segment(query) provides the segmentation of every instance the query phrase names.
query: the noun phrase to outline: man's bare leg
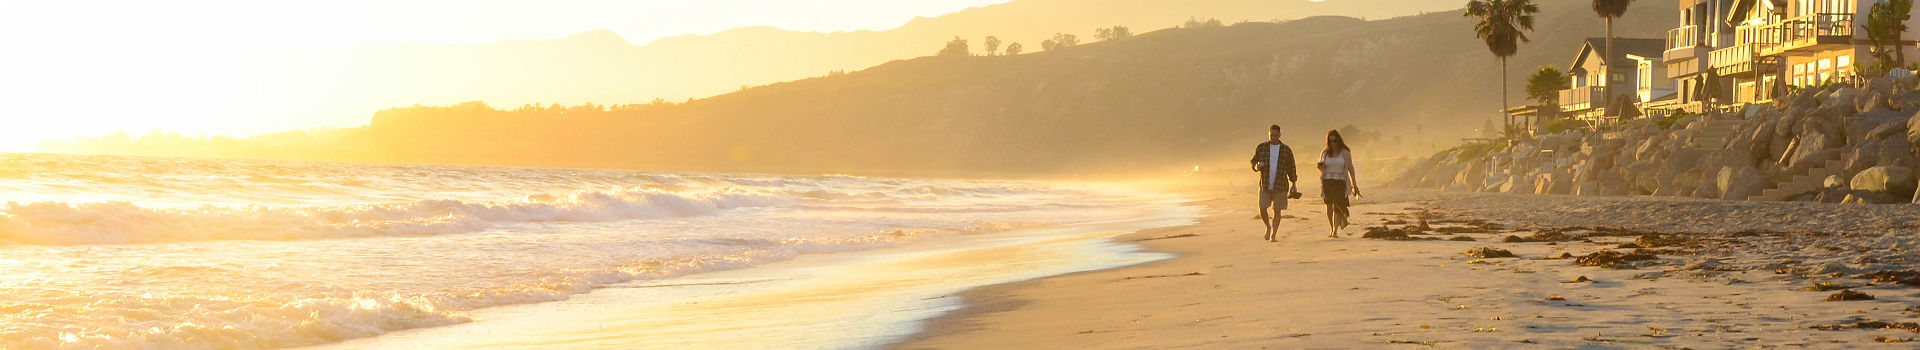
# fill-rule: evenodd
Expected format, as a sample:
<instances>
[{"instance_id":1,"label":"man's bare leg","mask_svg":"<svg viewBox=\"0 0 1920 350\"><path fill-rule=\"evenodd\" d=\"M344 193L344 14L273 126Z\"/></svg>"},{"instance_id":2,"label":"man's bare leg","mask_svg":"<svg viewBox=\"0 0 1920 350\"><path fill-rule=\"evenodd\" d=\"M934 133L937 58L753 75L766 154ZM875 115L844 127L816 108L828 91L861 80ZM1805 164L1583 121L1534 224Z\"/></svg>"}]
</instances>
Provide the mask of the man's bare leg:
<instances>
[{"instance_id":1,"label":"man's bare leg","mask_svg":"<svg viewBox=\"0 0 1920 350\"><path fill-rule=\"evenodd\" d=\"M1269 225L1268 231L1272 233L1269 241L1276 242L1278 241L1278 226L1280 225L1282 214L1282 210L1278 208L1273 208L1273 219Z\"/></svg>"},{"instance_id":2,"label":"man's bare leg","mask_svg":"<svg viewBox=\"0 0 1920 350\"><path fill-rule=\"evenodd\" d=\"M1270 227L1271 220L1268 215L1267 208L1263 207L1258 209L1259 211L1259 217L1262 221L1264 230L1266 229L1263 239L1272 240L1273 232Z\"/></svg>"}]
</instances>

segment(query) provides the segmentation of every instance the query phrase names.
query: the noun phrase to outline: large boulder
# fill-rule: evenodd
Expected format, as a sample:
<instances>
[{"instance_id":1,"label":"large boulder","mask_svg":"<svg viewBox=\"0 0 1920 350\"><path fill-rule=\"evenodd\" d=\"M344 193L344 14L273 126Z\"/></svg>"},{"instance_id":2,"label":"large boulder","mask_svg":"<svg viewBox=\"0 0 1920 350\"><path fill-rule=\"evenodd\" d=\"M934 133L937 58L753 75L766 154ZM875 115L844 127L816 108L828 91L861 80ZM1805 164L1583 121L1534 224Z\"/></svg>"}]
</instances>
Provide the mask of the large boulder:
<instances>
[{"instance_id":1,"label":"large boulder","mask_svg":"<svg viewBox=\"0 0 1920 350\"><path fill-rule=\"evenodd\" d=\"M1891 128L1887 129L1881 129L1886 126L1899 125L1903 127L1912 115L1911 113L1891 111L1878 111L1859 114L1844 121L1844 132L1846 136L1845 140L1847 144L1858 144L1876 136L1876 130L1880 137L1885 137L1894 132Z\"/></svg>"},{"instance_id":2,"label":"large boulder","mask_svg":"<svg viewBox=\"0 0 1920 350\"><path fill-rule=\"evenodd\" d=\"M1544 174L1536 179L1534 190L1534 194L1571 194L1573 187L1572 174L1564 172L1553 172Z\"/></svg>"},{"instance_id":3,"label":"large boulder","mask_svg":"<svg viewBox=\"0 0 1920 350\"><path fill-rule=\"evenodd\" d=\"M1659 165L1642 161L1621 168L1624 174L1629 178L1628 180L1633 186L1633 192L1641 194L1651 194L1656 193L1659 189L1663 179L1659 178Z\"/></svg>"},{"instance_id":4,"label":"large boulder","mask_svg":"<svg viewBox=\"0 0 1920 350\"><path fill-rule=\"evenodd\" d=\"M1867 84L1867 88L1852 100L1855 108L1858 112L1863 113L1891 110L1890 101L1890 97L1894 92L1894 82L1889 79L1873 79Z\"/></svg>"},{"instance_id":5,"label":"large boulder","mask_svg":"<svg viewBox=\"0 0 1920 350\"><path fill-rule=\"evenodd\" d=\"M1860 172L1853 177L1849 184L1850 188L1854 190L1887 194L1906 198L1913 195L1916 185L1913 170L1907 168L1895 166L1876 166Z\"/></svg>"},{"instance_id":6,"label":"large boulder","mask_svg":"<svg viewBox=\"0 0 1920 350\"><path fill-rule=\"evenodd\" d=\"M1823 159L1821 158L1814 158L1815 155L1828 148L1829 138L1829 134L1814 130L1802 132L1792 151L1792 155L1788 157L1789 165L1798 166L1808 159Z\"/></svg>"},{"instance_id":7,"label":"large boulder","mask_svg":"<svg viewBox=\"0 0 1920 350\"><path fill-rule=\"evenodd\" d=\"M1765 174L1752 167L1721 167L1717 177L1717 188L1722 195L1721 199L1736 200L1743 200L1758 194L1762 190L1772 185Z\"/></svg>"},{"instance_id":8,"label":"large boulder","mask_svg":"<svg viewBox=\"0 0 1920 350\"><path fill-rule=\"evenodd\" d=\"M1640 161L1651 161L1653 158L1661 149L1660 147L1664 138L1660 137L1647 137L1639 141L1634 149L1633 154L1634 159Z\"/></svg>"},{"instance_id":9,"label":"large boulder","mask_svg":"<svg viewBox=\"0 0 1920 350\"><path fill-rule=\"evenodd\" d=\"M1841 204L1885 204L1904 203L1906 198L1888 194L1866 191L1856 191L1849 192L1845 198L1840 201Z\"/></svg>"},{"instance_id":10,"label":"large boulder","mask_svg":"<svg viewBox=\"0 0 1920 350\"><path fill-rule=\"evenodd\" d=\"M1456 175L1455 183L1462 186L1468 190L1477 190L1484 187L1484 182L1487 176L1487 163L1484 159L1467 161L1465 169Z\"/></svg>"},{"instance_id":11,"label":"large boulder","mask_svg":"<svg viewBox=\"0 0 1920 350\"><path fill-rule=\"evenodd\" d=\"M1632 194L1636 192L1623 170L1615 169L1599 172L1590 182L1595 183L1598 195L1617 196Z\"/></svg>"}]
</instances>

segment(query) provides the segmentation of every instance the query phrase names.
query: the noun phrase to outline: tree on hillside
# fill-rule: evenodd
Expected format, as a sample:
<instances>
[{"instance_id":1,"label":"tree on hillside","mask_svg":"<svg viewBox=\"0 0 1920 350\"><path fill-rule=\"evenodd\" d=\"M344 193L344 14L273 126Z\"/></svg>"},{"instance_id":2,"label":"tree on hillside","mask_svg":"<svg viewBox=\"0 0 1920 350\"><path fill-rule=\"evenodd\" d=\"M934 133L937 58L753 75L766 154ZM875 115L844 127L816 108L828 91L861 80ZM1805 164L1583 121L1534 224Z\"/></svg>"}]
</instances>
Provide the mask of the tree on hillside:
<instances>
[{"instance_id":1,"label":"tree on hillside","mask_svg":"<svg viewBox=\"0 0 1920 350\"><path fill-rule=\"evenodd\" d=\"M1476 19L1474 30L1476 35L1501 62L1501 111L1507 107L1506 77L1507 58L1517 53L1517 47L1520 42L1529 42L1525 32L1533 29L1533 15L1540 10L1531 0L1469 0L1464 16ZM1510 125L1510 119L1505 122Z\"/></svg>"},{"instance_id":2,"label":"tree on hillside","mask_svg":"<svg viewBox=\"0 0 1920 350\"><path fill-rule=\"evenodd\" d=\"M1022 52L1023 46L1019 43L1015 42L1010 44L1006 49L1005 55L1011 56L1013 55L1017 55Z\"/></svg>"},{"instance_id":3,"label":"tree on hillside","mask_svg":"<svg viewBox=\"0 0 1920 350\"><path fill-rule=\"evenodd\" d=\"M1001 42L1001 40L994 36L987 36L984 41L984 47L987 56L996 56Z\"/></svg>"},{"instance_id":4,"label":"tree on hillside","mask_svg":"<svg viewBox=\"0 0 1920 350\"><path fill-rule=\"evenodd\" d=\"M945 47L936 54L938 56L970 56L971 54L966 40L958 37L955 37L954 39L946 43Z\"/></svg>"},{"instance_id":5,"label":"tree on hillside","mask_svg":"<svg viewBox=\"0 0 1920 350\"><path fill-rule=\"evenodd\" d=\"M1211 18L1203 21L1195 18L1190 17L1182 26L1182 28L1216 28L1225 26L1218 18Z\"/></svg>"},{"instance_id":6,"label":"tree on hillside","mask_svg":"<svg viewBox=\"0 0 1920 350\"><path fill-rule=\"evenodd\" d=\"M1904 65L1904 51L1899 43L1902 34L1906 29L1905 22L1911 17L1912 0L1888 0L1873 5L1869 10L1867 24L1863 25L1866 35L1874 48L1873 53L1883 66L1890 68Z\"/></svg>"},{"instance_id":7,"label":"tree on hillside","mask_svg":"<svg viewBox=\"0 0 1920 350\"><path fill-rule=\"evenodd\" d=\"M1616 18L1622 17L1631 5L1632 0L1592 0L1592 10L1605 21L1606 36L1605 47L1600 53L1604 59L1611 59L1611 51L1614 47L1613 23ZM1615 72L1608 71L1606 76L1601 77L1605 82L1603 86L1604 99L1605 113L1612 115L1618 115L1612 103L1614 95L1612 76ZM1615 64L1609 61L1608 65Z\"/></svg>"},{"instance_id":8,"label":"tree on hillside","mask_svg":"<svg viewBox=\"0 0 1920 350\"><path fill-rule=\"evenodd\" d=\"M1050 39L1042 42L1042 49L1045 51L1049 51L1071 47L1077 45L1078 41L1077 36L1071 34L1057 33Z\"/></svg>"},{"instance_id":9,"label":"tree on hillside","mask_svg":"<svg viewBox=\"0 0 1920 350\"><path fill-rule=\"evenodd\" d=\"M1096 33L1095 38L1100 41L1107 41L1120 40L1128 38L1132 35L1129 28L1125 26L1112 26L1114 27L1096 28L1095 33Z\"/></svg>"},{"instance_id":10,"label":"tree on hillside","mask_svg":"<svg viewBox=\"0 0 1920 350\"><path fill-rule=\"evenodd\" d=\"M1570 84L1565 74L1552 65L1548 65L1541 68L1529 78L1525 92L1527 97L1536 101L1540 108L1536 115L1536 123L1538 118L1548 116L1548 112L1558 112L1558 94L1560 90L1568 89Z\"/></svg>"}]
</instances>

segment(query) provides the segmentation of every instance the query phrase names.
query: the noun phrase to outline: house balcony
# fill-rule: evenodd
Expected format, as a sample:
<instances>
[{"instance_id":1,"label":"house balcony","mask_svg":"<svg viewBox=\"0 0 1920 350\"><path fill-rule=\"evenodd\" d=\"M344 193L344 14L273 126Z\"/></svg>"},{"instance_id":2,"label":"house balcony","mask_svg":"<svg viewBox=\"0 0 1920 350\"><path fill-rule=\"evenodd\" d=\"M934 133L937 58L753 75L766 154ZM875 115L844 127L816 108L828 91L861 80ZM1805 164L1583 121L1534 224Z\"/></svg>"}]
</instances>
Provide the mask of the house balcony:
<instances>
[{"instance_id":1,"label":"house balcony","mask_svg":"<svg viewBox=\"0 0 1920 350\"><path fill-rule=\"evenodd\" d=\"M1692 57L1679 60L1666 60L1666 74L1665 78L1674 79L1690 76L1702 73L1709 70L1705 59L1698 57Z\"/></svg>"},{"instance_id":2,"label":"house balcony","mask_svg":"<svg viewBox=\"0 0 1920 350\"><path fill-rule=\"evenodd\" d=\"M1854 21L1854 15L1847 13L1820 13L1798 17L1761 27L1763 38L1769 39L1759 46L1759 55L1809 55L1821 51L1850 47L1858 22Z\"/></svg>"},{"instance_id":3,"label":"house balcony","mask_svg":"<svg viewBox=\"0 0 1920 350\"><path fill-rule=\"evenodd\" d=\"M1670 50L1696 47L1701 45L1703 39L1700 35L1699 26L1693 25L1686 25L1671 29L1667 33L1667 37L1665 49Z\"/></svg>"},{"instance_id":4,"label":"house balcony","mask_svg":"<svg viewBox=\"0 0 1920 350\"><path fill-rule=\"evenodd\" d=\"M1758 45L1754 43L1745 43L1731 46L1711 51L1709 55L1709 65L1715 73L1723 76L1751 71L1754 67L1756 49Z\"/></svg>"},{"instance_id":5,"label":"house balcony","mask_svg":"<svg viewBox=\"0 0 1920 350\"><path fill-rule=\"evenodd\" d=\"M1601 97L1605 90L1603 86L1585 86L1568 89L1559 90L1558 95L1558 101L1563 111L1579 111L1593 108L1596 101L1604 101Z\"/></svg>"}]
</instances>

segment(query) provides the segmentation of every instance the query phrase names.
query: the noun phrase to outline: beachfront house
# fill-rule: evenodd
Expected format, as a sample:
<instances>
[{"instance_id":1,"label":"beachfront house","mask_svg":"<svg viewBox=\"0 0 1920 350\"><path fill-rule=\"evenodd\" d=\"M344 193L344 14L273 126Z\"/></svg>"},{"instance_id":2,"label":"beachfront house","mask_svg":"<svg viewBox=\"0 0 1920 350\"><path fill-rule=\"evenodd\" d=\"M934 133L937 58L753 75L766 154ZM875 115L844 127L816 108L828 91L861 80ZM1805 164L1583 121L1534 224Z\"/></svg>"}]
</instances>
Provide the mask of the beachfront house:
<instances>
[{"instance_id":1,"label":"beachfront house","mask_svg":"<svg viewBox=\"0 0 1920 350\"><path fill-rule=\"evenodd\" d=\"M1832 81L1849 81L1855 74L1856 64L1872 62L1873 47L1862 28L1875 0L1679 0L1681 25L1669 31L1663 55L1669 77L1674 79L1678 99L1671 108L1699 112L1706 107L1768 102L1795 87L1813 86ZM1920 52L1907 37L1907 43L1895 46L1913 56ZM1920 15L1907 21L1910 28L1920 28Z\"/></svg>"},{"instance_id":2,"label":"beachfront house","mask_svg":"<svg viewBox=\"0 0 1920 350\"><path fill-rule=\"evenodd\" d=\"M1654 110L1664 110L1678 102L1678 98L1675 87L1675 80L1667 78L1666 65L1660 56L1645 56L1630 54L1626 57L1636 63L1636 69L1634 99L1638 108L1643 111Z\"/></svg>"},{"instance_id":3,"label":"beachfront house","mask_svg":"<svg viewBox=\"0 0 1920 350\"><path fill-rule=\"evenodd\" d=\"M1663 55L1668 79L1673 79L1678 98L1671 107L1693 113L1701 113L1712 104L1728 100L1730 95L1728 87L1732 81L1724 76L1715 74L1709 61L1711 53L1723 42L1731 42L1733 28L1725 20L1737 0L1679 0L1680 25L1668 31Z\"/></svg>"},{"instance_id":4,"label":"beachfront house","mask_svg":"<svg viewBox=\"0 0 1920 350\"><path fill-rule=\"evenodd\" d=\"M1784 15L1776 4L1776 0L1737 0L1723 21L1733 28L1731 37L1709 53L1709 63L1713 74L1731 79L1730 99L1718 102L1733 104L1740 104L1770 101L1784 91L1786 84L1780 79L1785 64L1782 56L1765 54L1766 47L1776 42L1780 35L1776 30Z\"/></svg>"},{"instance_id":5,"label":"beachfront house","mask_svg":"<svg viewBox=\"0 0 1920 350\"><path fill-rule=\"evenodd\" d=\"M1606 38L1587 38L1568 69L1569 89L1559 91L1559 100L1564 116L1591 121L1598 121L1620 114L1607 112L1605 93L1607 85L1614 85L1612 106L1632 106L1637 102L1635 89L1639 84L1639 63L1627 56L1653 57L1660 55L1665 43L1660 39L1615 38L1616 50L1605 50ZM1602 57L1601 52L1605 52L1607 57Z\"/></svg>"},{"instance_id":6,"label":"beachfront house","mask_svg":"<svg viewBox=\"0 0 1920 350\"><path fill-rule=\"evenodd\" d=\"M1793 86L1804 87L1831 81L1844 81L1854 78L1856 63L1864 65L1874 63L1874 49L1863 27L1867 22L1869 12L1876 1L1864 0L1792 0L1774 5L1782 16L1781 20L1764 28L1769 34L1766 41L1760 48L1760 54L1778 56L1784 60L1785 81ZM1915 33L1902 33L1905 43L1891 47L1904 51L1909 60L1913 60L1920 51L1912 43ZM1913 17L1904 24L1909 28L1920 28L1920 13L1910 13Z\"/></svg>"}]
</instances>

